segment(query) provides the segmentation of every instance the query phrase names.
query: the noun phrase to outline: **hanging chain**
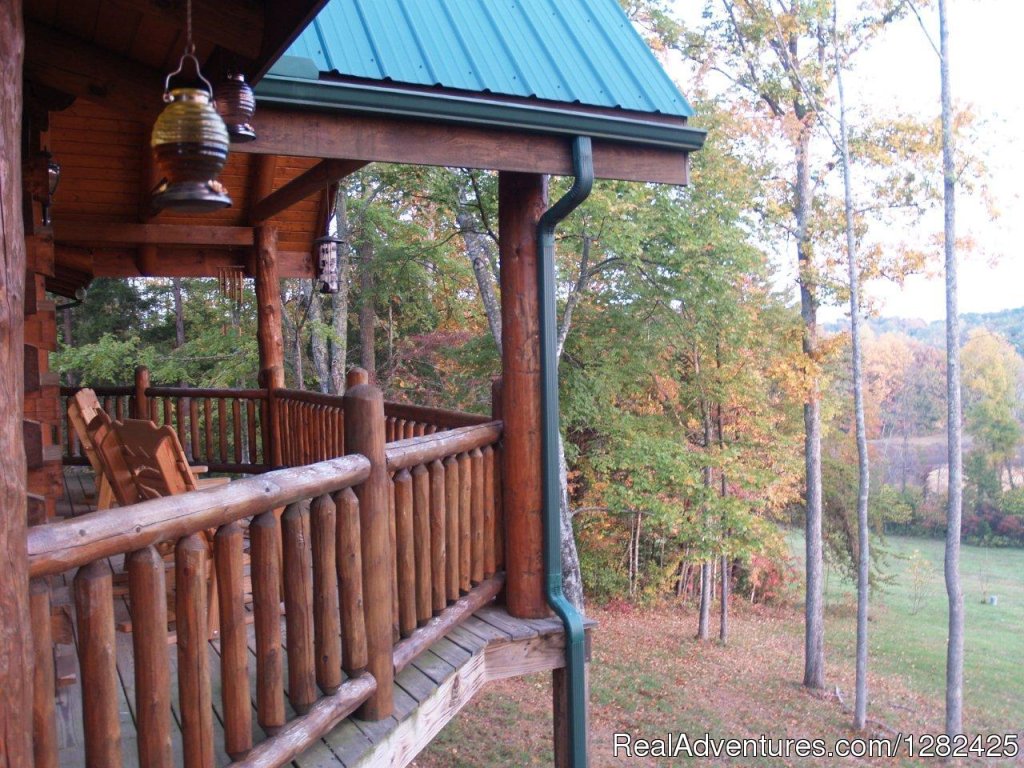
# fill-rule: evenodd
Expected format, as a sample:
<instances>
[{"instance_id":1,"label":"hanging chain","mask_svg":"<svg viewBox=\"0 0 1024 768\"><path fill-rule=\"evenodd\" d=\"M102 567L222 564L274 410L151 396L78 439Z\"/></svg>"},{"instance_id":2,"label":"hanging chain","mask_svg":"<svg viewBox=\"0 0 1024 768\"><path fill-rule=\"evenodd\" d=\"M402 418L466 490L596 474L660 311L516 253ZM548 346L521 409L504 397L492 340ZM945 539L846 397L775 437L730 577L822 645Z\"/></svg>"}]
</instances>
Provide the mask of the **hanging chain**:
<instances>
[{"instance_id":1,"label":"hanging chain","mask_svg":"<svg viewBox=\"0 0 1024 768\"><path fill-rule=\"evenodd\" d=\"M195 45L193 41L192 30L192 5L191 0L186 0L186 52L190 54L195 54Z\"/></svg>"}]
</instances>

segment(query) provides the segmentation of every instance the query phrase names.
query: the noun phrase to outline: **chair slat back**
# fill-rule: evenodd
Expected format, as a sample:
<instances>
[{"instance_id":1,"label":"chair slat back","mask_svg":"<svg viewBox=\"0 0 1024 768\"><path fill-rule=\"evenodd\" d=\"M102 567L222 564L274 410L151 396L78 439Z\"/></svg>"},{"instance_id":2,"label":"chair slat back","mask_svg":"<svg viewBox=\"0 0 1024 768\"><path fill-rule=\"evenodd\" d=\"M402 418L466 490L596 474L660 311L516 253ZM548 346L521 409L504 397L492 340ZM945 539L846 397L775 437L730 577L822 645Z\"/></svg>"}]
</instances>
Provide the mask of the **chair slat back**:
<instances>
[{"instance_id":1,"label":"chair slat back","mask_svg":"<svg viewBox=\"0 0 1024 768\"><path fill-rule=\"evenodd\" d=\"M68 401L68 419L78 438L80 444L97 478L102 474L102 467L93 440L89 437L88 428L98 413L104 413L94 391L88 387L76 392Z\"/></svg>"},{"instance_id":2,"label":"chair slat back","mask_svg":"<svg viewBox=\"0 0 1024 768\"><path fill-rule=\"evenodd\" d=\"M102 474L110 486L118 505L123 506L143 500L130 469L125 461L120 441L112 428L112 423L106 412L100 409L89 423L86 432L88 442L93 448L98 466L97 475Z\"/></svg>"},{"instance_id":3,"label":"chair slat back","mask_svg":"<svg viewBox=\"0 0 1024 768\"><path fill-rule=\"evenodd\" d=\"M119 441L124 462L131 474L142 498L147 499L180 494L196 489L196 483L188 464L187 458L174 430L169 424L158 427L151 421L135 419L112 422L111 429Z\"/></svg>"}]
</instances>

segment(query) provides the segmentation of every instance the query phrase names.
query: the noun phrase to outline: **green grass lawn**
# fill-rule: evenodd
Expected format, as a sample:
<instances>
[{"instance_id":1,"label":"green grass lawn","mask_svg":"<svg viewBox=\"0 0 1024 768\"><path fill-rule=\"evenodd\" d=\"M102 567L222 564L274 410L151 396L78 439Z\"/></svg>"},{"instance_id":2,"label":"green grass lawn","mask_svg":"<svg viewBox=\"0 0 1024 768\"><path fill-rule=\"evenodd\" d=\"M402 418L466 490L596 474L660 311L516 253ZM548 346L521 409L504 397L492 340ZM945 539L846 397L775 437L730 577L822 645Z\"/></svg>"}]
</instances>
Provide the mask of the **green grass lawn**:
<instances>
[{"instance_id":1,"label":"green grass lawn","mask_svg":"<svg viewBox=\"0 0 1024 768\"><path fill-rule=\"evenodd\" d=\"M962 546L961 573L965 604L965 667L964 671L965 729L969 732L1000 732L1021 726L1024 710L1024 550ZM943 569L944 541L901 537L887 537L883 546L888 553L884 567L889 581L872 595L869 626L869 666L879 674L900 678L906 686L941 702L944 696L947 623L947 603ZM854 657L856 622L856 585L830 568L826 588L826 639L828 654L846 658ZM793 535L790 540L801 569L803 561L803 537ZM987 605L986 597L996 595L998 605Z\"/></svg>"}]
</instances>

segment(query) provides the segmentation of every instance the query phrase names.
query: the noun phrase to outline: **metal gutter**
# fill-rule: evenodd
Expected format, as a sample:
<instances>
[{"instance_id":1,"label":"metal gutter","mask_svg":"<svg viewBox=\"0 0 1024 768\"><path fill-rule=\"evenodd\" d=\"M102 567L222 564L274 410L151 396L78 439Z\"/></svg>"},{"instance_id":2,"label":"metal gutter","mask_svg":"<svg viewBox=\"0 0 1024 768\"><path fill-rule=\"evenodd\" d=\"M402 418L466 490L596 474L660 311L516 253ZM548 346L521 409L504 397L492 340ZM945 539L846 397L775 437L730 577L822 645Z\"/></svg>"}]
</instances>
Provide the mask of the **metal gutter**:
<instances>
[{"instance_id":1,"label":"metal gutter","mask_svg":"<svg viewBox=\"0 0 1024 768\"><path fill-rule=\"evenodd\" d=\"M556 226L589 196L594 180L591 137L577 135L573 140L573 166L575 179L569 191L542 215L537 228L538 266L538 290L540 303L542 454L544 554L546 578L546 596L549 604L562 621L565 629L570 749L570 763L573 768L587 768L587 759L585 663L585 641L583 617L566 597L562 586L559 465L557 450L559 438L558 362L556 350L557 323L555 291L554 236Z\"/></svg>"},{"instance_id":2,"label":"metal gutter","mask_svg":"<svg viewBox=\"0 0 1024 768\"><path fill-rule=\"evenodd\" d=\"M258 103L314 110L348 111L483 127L500 128L574 137L584 135L593 138L686 151L698 151L704 144L707 131L682 124L675 125L610 114L596 114L571 108L560 109L538 104L499 102L444 92L434 93L391 87L381 87L363 83L343 83L270 73L255 87Z\"/></svg>"}]
</instances>

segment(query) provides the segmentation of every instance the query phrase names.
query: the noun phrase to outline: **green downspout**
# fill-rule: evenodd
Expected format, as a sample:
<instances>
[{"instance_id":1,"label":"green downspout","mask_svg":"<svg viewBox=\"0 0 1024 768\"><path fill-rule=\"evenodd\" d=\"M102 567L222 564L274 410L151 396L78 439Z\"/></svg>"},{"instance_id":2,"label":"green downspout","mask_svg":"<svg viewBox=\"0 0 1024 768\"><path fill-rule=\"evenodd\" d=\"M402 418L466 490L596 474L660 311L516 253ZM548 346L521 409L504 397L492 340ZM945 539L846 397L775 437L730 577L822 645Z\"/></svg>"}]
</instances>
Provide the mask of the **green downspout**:
<instances>
[{"instance_id":1,"label":"green downspout","mask_svg":"<svg viewBox=\"0 0 1024 768\"><path fill-rule=\"evenodd\" d=\"M564 595L562 583L561 551L559 461L557 450L559 435L558 363L556 349L557 326L555 289L554 234L556 226L590 195L594 179L591 137L578 136L573 139L573 165L575 180L569 191L542 215L537 228L538 260L538 290L540 301L541 379L542 401L542 456L544 551L547 601L564 624L566 641L566 667L569 696L568 707L571 764L572 768L585 768L587 764L585 663L585 643L583 617Z\"/></svg>"}]
</instances>

